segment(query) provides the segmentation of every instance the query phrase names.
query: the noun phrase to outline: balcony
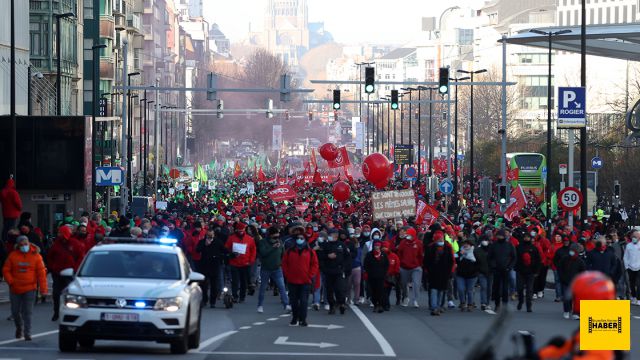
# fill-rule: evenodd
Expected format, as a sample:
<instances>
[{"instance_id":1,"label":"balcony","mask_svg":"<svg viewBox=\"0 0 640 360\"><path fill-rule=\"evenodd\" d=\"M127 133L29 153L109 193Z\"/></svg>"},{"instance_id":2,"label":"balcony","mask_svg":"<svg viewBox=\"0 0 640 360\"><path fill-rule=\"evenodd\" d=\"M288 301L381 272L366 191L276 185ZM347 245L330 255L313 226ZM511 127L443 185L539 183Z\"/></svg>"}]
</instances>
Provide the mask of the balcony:
<instances>
[{"instance_id":1,"label":"balcony","mask_svg":"<svg viewBox=\"0 0 640 360\"><path fill-rule=\"evenodd\" d=\"M124 16L115 16L115 29L116 31L120 31L125 30L126 26L126 17Z\"/></svg>"},{"instance_id":2,"label":"balcony","mask_svg":"<svg viewBox=\"0 0 640 360\"><path fill-rule=\"evenodd\" d=\"M113 0L113 12L114 16L122 16L126 15L126 5L124 0Z\"/></svg>"},{"instance_id":3,"label":"balcony","mask_svg":"<svg viewBox=\"0 0 640 360\"><path fill-rule=\"evenodd\" d=\"M100 78L103 79L113 79L115 74L114 67L114 61L113 57L109 56L101 56L100 59L99 69L100 73Z\"/></svg>"},{"instance_id":4,"label":"balcony","mask_svg":"<svg viewBox=\"0 0 640 360\"><path fill-rule=\"evenodd\" d=\"M114 16L102 15L100 17L100 37L102 37L112 39L114 38Z\"/></svg>"},{"instance_id":5,"label":"balcony","mask_svg":"<svg viewBox=\"0 0 640 360\"><path fill-rule=\"evenodd\" d=\"M135 33L142 34L142 23L141 18L139 14L132 13L128 13L130 14L127 14L127 21L126 19L127 27L127 31Z\"/></svg>"}]
</instances>

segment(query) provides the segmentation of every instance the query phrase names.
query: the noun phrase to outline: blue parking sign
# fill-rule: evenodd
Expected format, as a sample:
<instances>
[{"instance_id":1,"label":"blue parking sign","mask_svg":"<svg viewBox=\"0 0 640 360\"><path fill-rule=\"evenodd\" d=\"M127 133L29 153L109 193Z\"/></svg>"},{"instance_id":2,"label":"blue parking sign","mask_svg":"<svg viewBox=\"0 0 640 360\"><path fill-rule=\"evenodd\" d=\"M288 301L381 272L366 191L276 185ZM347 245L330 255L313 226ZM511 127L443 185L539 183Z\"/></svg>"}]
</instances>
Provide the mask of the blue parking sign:
<instances>
[{"instance_id":1,"label":"blue parking sign","mask_svg":"<svg viewBox=\"0 0 640 360\"><path fill-rule=\"evenodd\" d=\"M558 117L557 128L562 129L573 129L586 127L586 91L584 87L559 87L558 92Z\"/></svg>"},{"instance_id":2,"label":"blue parking sign","mask_svg":"<svg viewBox=\"0 0 640 360\"><path fill-rule=\"evenodd\" d=\"M603 167L603 162L601 158L596 156L597 157L593 157L591 161L591 165L593 169L599 169Z\"/></svg>"}]
</instances>

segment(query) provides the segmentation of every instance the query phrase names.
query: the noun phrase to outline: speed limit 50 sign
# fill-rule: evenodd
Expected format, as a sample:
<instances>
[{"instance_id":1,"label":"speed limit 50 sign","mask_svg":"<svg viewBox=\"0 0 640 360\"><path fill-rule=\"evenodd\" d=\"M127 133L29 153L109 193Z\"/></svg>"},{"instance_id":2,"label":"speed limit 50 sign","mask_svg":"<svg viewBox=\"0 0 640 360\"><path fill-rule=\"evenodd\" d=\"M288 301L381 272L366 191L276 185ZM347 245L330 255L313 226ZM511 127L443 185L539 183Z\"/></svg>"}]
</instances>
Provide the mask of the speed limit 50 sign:
<instances>
[{"instance_id":1,"label":"speed limit 50 sign","mask_svg":"<svg viewBox=\"0 0 640 360\"><path fill-rule=\"evenodd\" d=\"M581 205L583 201L583 197L581 192L578 188L572 187L565 187L558 195L558 203L564 210L568 211L572 211L578 209Z\"/></svg>"}]
</instances>

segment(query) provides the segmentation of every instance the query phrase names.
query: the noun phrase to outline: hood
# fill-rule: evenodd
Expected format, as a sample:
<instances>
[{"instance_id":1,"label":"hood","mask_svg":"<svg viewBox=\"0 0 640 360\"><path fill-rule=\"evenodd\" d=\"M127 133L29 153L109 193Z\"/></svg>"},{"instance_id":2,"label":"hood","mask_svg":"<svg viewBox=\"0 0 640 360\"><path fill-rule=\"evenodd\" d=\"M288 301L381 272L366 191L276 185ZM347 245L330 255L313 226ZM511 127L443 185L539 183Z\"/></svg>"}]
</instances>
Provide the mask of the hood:
<instances>
[{"instance_id":1,"label":"hood","mask_svg":"<svg viewBox=\"0 0 640 360\"><path fill-rule=\"evenodd\" d=\"M377 233L381 234L381 230L378 228L373 228L371 231L369 238L371 240L373 240L373 235L375 232L379 232Z\"/></svg>"},{"instance_id":2,"label":"hood","mask_svg":"<svg viewBox=\"0 0 640 360\"><path fill-rule=\"evenodd\" d=\"M183 288L182 283L176 280L140 279L118 279L115 282L113 278L76 278L68 286L69 293L91 297L115 297L138 298L156 298L175 297L179 295Z\"/></svg>"},{"instance_id":3,"label":"hood","mask_svg":"<svg viewBox=\"0 0 640 360\"><path fill-rule=\"evenodd\" d=\"M13 178L9 178L6 183L5 188L8 188L15 189L15 180Z\"/></svg>"}]
</instances>

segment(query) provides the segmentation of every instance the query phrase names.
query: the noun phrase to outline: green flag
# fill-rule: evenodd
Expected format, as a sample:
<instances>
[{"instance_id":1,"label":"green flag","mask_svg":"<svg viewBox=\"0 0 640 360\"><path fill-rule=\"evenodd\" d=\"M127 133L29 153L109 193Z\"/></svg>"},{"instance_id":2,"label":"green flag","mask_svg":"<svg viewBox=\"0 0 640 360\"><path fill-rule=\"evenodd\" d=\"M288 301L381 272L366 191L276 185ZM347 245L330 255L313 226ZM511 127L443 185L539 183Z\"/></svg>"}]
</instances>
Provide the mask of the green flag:
<instances>
[{"instance_id":1,"label":"green flag","mask_svg":"<svg viewBox=\"0 0 640 360\"><path fill-rule=\"evenodd\" d=\"M558 213L558 203L557 194L555 191L551 196L551 211L552 217L557 215Z\"/></svg>"}]
</instances>

